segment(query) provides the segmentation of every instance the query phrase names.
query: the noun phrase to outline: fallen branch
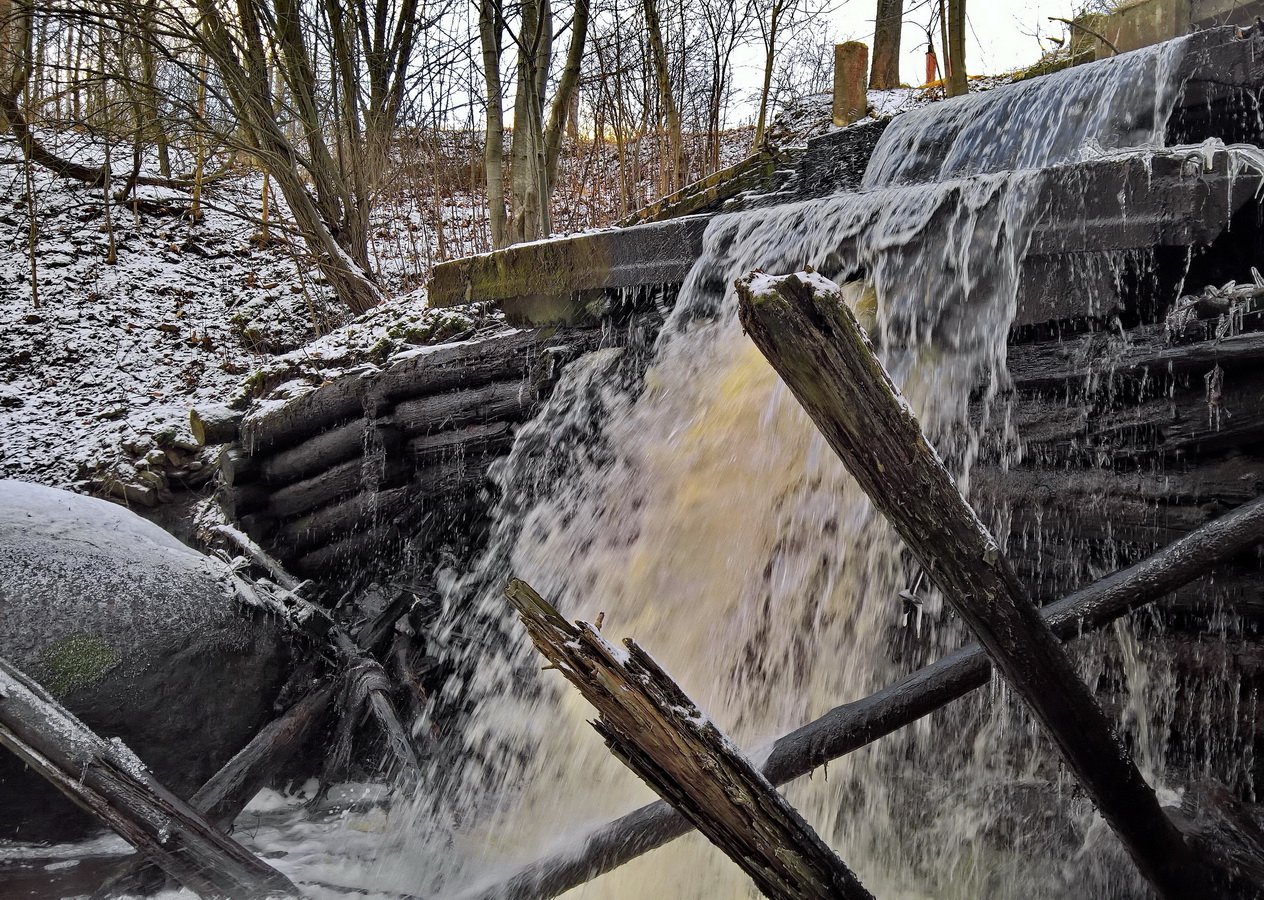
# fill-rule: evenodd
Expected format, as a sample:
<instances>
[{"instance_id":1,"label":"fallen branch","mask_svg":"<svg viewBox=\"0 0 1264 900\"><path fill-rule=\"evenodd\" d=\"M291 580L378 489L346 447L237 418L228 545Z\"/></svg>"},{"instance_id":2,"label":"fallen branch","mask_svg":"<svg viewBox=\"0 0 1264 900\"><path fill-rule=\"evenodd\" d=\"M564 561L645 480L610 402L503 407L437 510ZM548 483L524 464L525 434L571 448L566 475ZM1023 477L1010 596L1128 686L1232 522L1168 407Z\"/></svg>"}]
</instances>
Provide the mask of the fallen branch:
<instances>
[{"instance_id":1,"label":"fallen branch","mask_svg":"<svg viewBox=\"0 0 1264 900\"><path fill-rule=\"evenodd\" d=\"M199 789L188 803L203 816L216 828L227 833L233 822L253 797L273 780L326 719L330 710L334 687L326 685L310 692L283 715L269 723L240 751ZM154 863L142 857L129 860L92 895L92 900L110 900L125 895L148 895L162 888L166 876Z\"/></svg>"},{"instance_id":2,"label":"fallen branch","mask_svg":"<svg viewBox=\"0 0 1264 900\"><path fill-rule=\"evenodd\" d=\"M169 875L202 897L256 900L266 897L298 897L298 891L289 880L212 826L192 808L169 792L120 740L104 741L58 704L46 691L4 660L0 658L0 744L6 746L55 787L148 856Z\"/></svg>"},{"instance_id":3,"label":"fallen branch","mask_svg":"<svg viewBox=\"0 0 1264 900\"><path fill-rule=\"evenodd\" d=\"M913 412L887 374L836 285L813 272L774 278L758 272L737 281L741 325L791 390L874 505L892 525L952 607L973 631L1008 684L1026 703L1056 745L1061 756L1160 897L1176 900L1205 894L1205 875L1127 752L1111 724L1019 580L995 540L978 519L925 436Z\"/></svg>"},{"instance_id":4,"label":"fallen branch","mask_svg":"<svg viewBox=\"0 0 1264 900\"><path fill-rule=\"evenodd\" d=\"M0 119L7 120L9 127L27 159L51 171L57 175L86 183L92 186L101 186L107 182L109 172L103 167L84 166L50 152L35 136L19 107L15 95L0 90ZM133 185L155 186L183 190L192 187L192 180L141 176L134 179ZM118 200L125 200L125 195L114 198Z\"/></svg>"},{"instance_id":5,"label":"fallen branch","mask_svg":"<svg viewBox=\"0 0 1264 900\"><path fill-rule=\"evenodd\" d=\"M274 609L281 615L319 641L328 640L336 651L347 686L348 703L344 703L344 722L353 723L355 711L365 703L386 740L387 748L398 764L404 776L413 777L420 771L420 762L390 699L391 681L381 664L367 653L326 610L302 598L297 593L304 585L247 536L231 526L214 527L213 532L237 545L254 564L266 570L280 587L280 592L263 595L256 589L267 584L250 585L239 576L234 576L235 587L251 604Z\"/></svg>"},{"instance_id":6,"label":"fallen branch","mask_svg":"<svg viewBox=\"0 0 1264 900\"><path fill-rule=\"evenodd\" d=\"M594 725L614 754L683 814L753 879L763 895L778 900L873 900L855 876L792 807L641 647L628 638L622 650L607 642L593 626L582 622L572 625L523 581L512 579L504 593L523 621L536 647L600 713Z\"/></svg>"},{"instance_id":7,"label":"fallen branch","mask_svg":"<svg viewBox=\"0 0 1264 900\"><path fill-rule=\"evenodd\" d=\"M761 772L775 785L784 784L924 717L989 682L992 667L983 651L976 643L909 675L866 698L834 708L823 716L778 739ZM1040 610L1060 638L1066 641L1087 634L1198 579L1264 539L1264 498L1247 504L1203 526L1133 566L1115 573ZM593 831L579 846L532 863L497 884L462 894L462 900L538 900L561 894L689 832L693 826L661 800L638 809Z\"/></svg>"}]
</instances>

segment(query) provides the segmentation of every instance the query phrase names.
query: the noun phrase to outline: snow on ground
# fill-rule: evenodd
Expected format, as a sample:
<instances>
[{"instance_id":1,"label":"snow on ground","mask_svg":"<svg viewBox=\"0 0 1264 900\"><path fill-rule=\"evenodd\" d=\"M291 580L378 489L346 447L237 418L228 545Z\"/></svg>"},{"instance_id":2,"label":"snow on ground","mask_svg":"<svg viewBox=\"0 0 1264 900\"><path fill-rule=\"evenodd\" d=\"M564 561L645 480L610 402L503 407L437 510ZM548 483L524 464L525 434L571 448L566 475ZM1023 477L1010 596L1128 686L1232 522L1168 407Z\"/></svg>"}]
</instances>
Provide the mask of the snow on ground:
<instances>
[{"instance_id":1,"label":"snow on ground","mask_svg":"<svg viewBox=\"0 0 1264 900\"><path fill-rule=\"evenodd\" d=\"M257 227L240 215L258 206L259 179L249 175L216 185L208 193L204 220L194 223L187 214L190 196L164 190L160 202L123 208L113 203L108 223L100 191L31 166L33 208L27 204L27 170L11 143L0 148L0 253L0 476L104 491L112 474L138 484L161 484L140 474L178 469L195 481L206 465L187 427L190 406L221 402L274 351L293 349L337 322L340 315L329 294L285 245L260 246ZM37 240L33 293L30 251L32 210ZM118 261L107 262L110 228L114 233Z\"/></svg>"},{"instance_id":2,"label":"snow on ground","mask_svg":"<svg viewBox=\"0 0 1264 900\"><path fill-rule=\"evenodd\" d=\"M472 319L455 312L425 310L424 290L399 298L313 344L309 342L348 319L297 242L289 243L275 226L265 241L256 222L263 184L259 174L245 170L208 188L202 221L194 222L188 214L191 197L177 190L141 188L141 205L111 205L108 223L100 189L59 178L36 166L30 168L37 247L33 293L30 251L32 207L27 203L27 170L12 142L0 142L0 476L80 490L147 505L165 498L170 488L199 487L210 476L213 450L199 450L187 424L191 407L244 401L265 384L300 376L319 383L339 361L380 357L407 346L457 337L470 330ZM117 261L108 262L110 229L114 233ZM274 217L286 213L274 198Z\"/></svg>"},{"instance_id":3,"label":"snow on ground","mask_svg":"<svg viewBox=\"0 0 1264 900\"><path fill-rule=\"evenodd\" d=\"M272 191L272 227L265 233L258 222L264 179L254 169L238 169L206 187L202 219L190 217L191 195L168 188L141 187L134 193L140 203L103 204L101 190L25 164L11 140L0 138L0 478L35 481L149 506L164 501L173 489L202 487L213 471L213 450L198 449L188 425L189 409L216 404L243 405L264 395L277 400L320 384L353 364L380 364L400 349L471 336L502 321L485 309L426 310L423 285L435 261L487 250L486 222L477 192L468 186L449 192L441 205L417 192L424 183L396 178L374 213L371 252L387 291L399 297L351 322L297 241L285 237L285 202ZM605 225L619 212L610 192L590 192L581 178L563 182L559 230ZM104 150L83 136L46 134L52 148L82 164L100 165ZM750 134L738 130L722 143L722 164L730 164L748 151ZM400 173L425 162L400 156ZM175 168L190 166L177 150Z\"/></svg>"}]
</instances>

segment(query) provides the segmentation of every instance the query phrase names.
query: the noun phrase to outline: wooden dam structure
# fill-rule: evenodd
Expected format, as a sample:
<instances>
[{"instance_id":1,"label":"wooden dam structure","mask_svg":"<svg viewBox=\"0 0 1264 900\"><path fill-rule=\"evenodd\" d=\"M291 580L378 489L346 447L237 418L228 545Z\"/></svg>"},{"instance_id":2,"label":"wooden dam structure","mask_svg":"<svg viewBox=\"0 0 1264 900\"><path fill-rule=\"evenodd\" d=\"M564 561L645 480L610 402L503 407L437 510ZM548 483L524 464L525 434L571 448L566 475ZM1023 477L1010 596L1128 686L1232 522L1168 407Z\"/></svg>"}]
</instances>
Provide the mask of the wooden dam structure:
<instances>
[{"instance_id":1,"label":"wooden dam structure","mask_svg":"<svg viewBox=\"0 0 1264 900\"><path fill-rule=\"evenodd\" d=\"M1004 550L1028 592L1044 604L1137 561L1264 493L1264 167L1245 166L1224 144L1264 144L1264 32L1221 29L1195 34L1184 52L1183 89L1167 124L1167 145L1192 145L1178 152L1116 154L1069 165L1040 184L1038 220L1025 254L1007 355L1010 427L1022 449L1014 463L995 448L1012 438L997 434L972 470L970 499L984 521L1004 520ZM345 375L293 400L250 409L221 456L221 501L228 516L296 573L317 580L387 573L401 558L420 559L455 532L475 534L489 502L488 468L509 451L516 427L535 414L566 364L601 347L647 349L701 251L713 215L855 191L885 122L868 122L818 138L788 161L756 157L733 174L740 194L709 183L687 215L499 251L438 266L431 287L431 305L491 302L503 310L510 325L469 340L416 349ZM1250 739L1253 783L1264 777L1264 662L1257 635L1264 624L1264 587L1253 551L1162 600L1150 637L1172 649L1176 662L1177 730L1208 716Z\"/></svg>"},{"instance_id":2,"label":"wooden dam structure","mask_svg":"<svg viewBox=\"0 0 1264 900\"><path fill-rule=\"evenodd\" d=\"M1008 356L1017 429L1026 446L1025 464L1005 472L982 469L979 498L1004 499L1015 511L1043 508L1046 532L1065 508L1067 535L1132 534L1140 544L1161 543L1197 522L1207 509L1234 505L1255 493L1250 452L1264 432L1257 362L1264 354L1251 268L1264 265L1259 173L1231 171L1226 152L1181 155L1138 155L1079 163L1065 177L1049 178L1037 203L1045 210L1026 255ZM264 401L249 411L221 456L221 503L231 519L303 575L330 575L444 531L453 517L466 516L491 462L508 451L515 425L530 417L567 361L599 347L649 343L701 248L702 235L713 214L855 189L885 122L876 120L814 139L787 167L773 171L759 158L760 187L683 217L518 247L439 265L430 288L432 306L488 301L503 309L512 327L460 342L409 350L378 366L367 365L285 403ZM1169 145L1218 137L1226 143L1260 139L1257 108L1264 79L1264 37L1222 29L1200 33L1186 55L1185 89L1169 124ZM1169 315L1179 297L1201 296L1184 310L1178 334ZM1231 302L1239 321L1231 335L1216 327ZM1210 417L1207 373L1217 367L1216 397ZM1215 289L1237 280L1232 296Z\"/></svg>"}]
</instances>

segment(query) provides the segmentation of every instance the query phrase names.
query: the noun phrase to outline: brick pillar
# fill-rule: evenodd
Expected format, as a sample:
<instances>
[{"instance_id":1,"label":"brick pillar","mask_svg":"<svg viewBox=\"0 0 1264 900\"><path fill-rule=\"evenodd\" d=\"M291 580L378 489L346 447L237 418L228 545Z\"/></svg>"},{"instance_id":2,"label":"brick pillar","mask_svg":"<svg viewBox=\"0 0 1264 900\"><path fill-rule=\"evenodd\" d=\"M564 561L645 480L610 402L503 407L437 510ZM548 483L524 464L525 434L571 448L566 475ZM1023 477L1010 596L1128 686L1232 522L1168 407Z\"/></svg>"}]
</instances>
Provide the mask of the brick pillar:
<instances>
[{"instance_id":1,"label":"brick pillar","mask_svg":"<svg viewBox=\"0 0 1264 900\"><path fill-rule=\"evenodd\" d=\"M864 43L852 41L835 45L835 65L833 99L833 123L837 126L845 126L863 118L867 111L868 64L868 48Z\"/></svg>"}]
</instances>

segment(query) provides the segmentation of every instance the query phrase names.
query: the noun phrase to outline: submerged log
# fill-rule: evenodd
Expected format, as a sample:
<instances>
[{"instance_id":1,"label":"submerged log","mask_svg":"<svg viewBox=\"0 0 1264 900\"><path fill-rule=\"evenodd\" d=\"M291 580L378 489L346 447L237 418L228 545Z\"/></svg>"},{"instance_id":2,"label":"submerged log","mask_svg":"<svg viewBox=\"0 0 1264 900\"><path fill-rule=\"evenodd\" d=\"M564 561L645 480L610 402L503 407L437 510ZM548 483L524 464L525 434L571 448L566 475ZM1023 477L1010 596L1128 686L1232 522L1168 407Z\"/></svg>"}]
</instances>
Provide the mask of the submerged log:
<instances>
[{"instance_id":1,"label":"submerged log","mask_svg":"<svg viewBox=\"0 0 1264 900\"><path fill-rule=\"evenodd\" d=\"M1126 751L1110 723L1018 579L997 544L960 493L833 283L813 273L775 278L758 274L738 280L739 314L744 328L781 376L877 508L888 519L948 601L974 632L1010 686L1024 699L1148 881L1162 897L1175 900L1204 894L1205 876Z\"/></svg>"},{"instance_id":2,"label":"submerged log","mask_svg":"<svg viewBox=\"0 0 1264 900\"><path fill-rule=\"evenodd\" d=\"M818 719L778 739L761 772L778 786L912 723L989 682L992 670L986 654L978 645L971 645L906 677L864 699L838 707ZM1097 630L1122 616L1192 582L1264 540L1264 500L1257 500L1205 525L1143 561L1076 592L1041 610L1059 637L1066 640ZM553 897L617 867L690 831L691 824L663 801L639 809L595 830L577 846L537 861L495 885L463 895L460 900L541 900Z\"/></svg>"},{"instance_id":3,"label":"submerged log","mask_svg":"<svg viewBox=\"0 0 1264 900\"><path fill-rule=\"evenodd\" d=\"M600 713L594 725L614 754L684 815L753 879L763 895L778 900L873 900L856 877L789 804L642 648L629 638L622 650L607 642L593 626L582 622L572 625L527 585L513 578L505 594L519 614L538 650L563 674Z\"/></svg>"},{"instance_id":4,"label":"submerged log","mask_svg":"<svg viewBox=\"0 0 1264 900\"><path fill-rule=\"evenodd\" d=\"M213 827L190 806L177 798L158 782L139 759L118 740L107 741L90 731L34 682L0 658L0 742L71 799L109 826L183 885L203 897L255 900L265 897L298 897L298 890L285 877Z\"/></svg>"}]
</instances>

